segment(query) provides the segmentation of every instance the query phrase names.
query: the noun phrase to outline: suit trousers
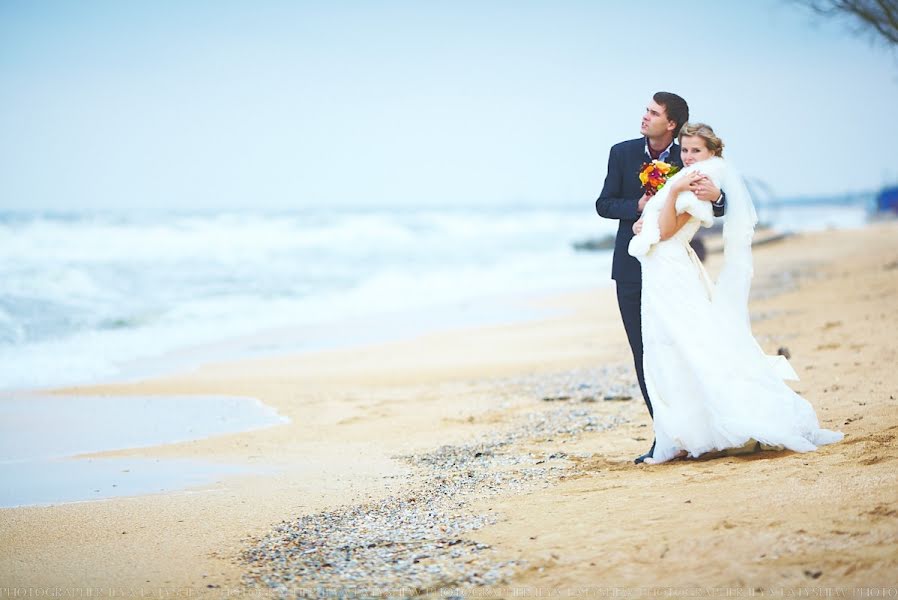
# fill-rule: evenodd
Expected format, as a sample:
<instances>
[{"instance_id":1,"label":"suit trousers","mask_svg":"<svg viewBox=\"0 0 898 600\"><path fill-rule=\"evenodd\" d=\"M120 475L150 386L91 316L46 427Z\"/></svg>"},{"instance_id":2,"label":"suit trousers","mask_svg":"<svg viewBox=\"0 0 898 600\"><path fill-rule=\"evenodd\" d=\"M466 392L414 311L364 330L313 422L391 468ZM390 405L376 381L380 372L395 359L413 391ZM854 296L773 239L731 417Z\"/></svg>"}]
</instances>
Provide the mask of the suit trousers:
<instances>
[{"instance_id":1,"label":"suit trousers","mask_svg":"<svg viewBox=\"0 0 898 600\"><path fill-rule=\"evenodd\" d=\"M653 409L645 383L643 367L643 351L641 321L641 282L626 282L616 281L617 298L620 312L632 352L639 385L650 415L653 419Z\"/></svg>"}]
</instances>

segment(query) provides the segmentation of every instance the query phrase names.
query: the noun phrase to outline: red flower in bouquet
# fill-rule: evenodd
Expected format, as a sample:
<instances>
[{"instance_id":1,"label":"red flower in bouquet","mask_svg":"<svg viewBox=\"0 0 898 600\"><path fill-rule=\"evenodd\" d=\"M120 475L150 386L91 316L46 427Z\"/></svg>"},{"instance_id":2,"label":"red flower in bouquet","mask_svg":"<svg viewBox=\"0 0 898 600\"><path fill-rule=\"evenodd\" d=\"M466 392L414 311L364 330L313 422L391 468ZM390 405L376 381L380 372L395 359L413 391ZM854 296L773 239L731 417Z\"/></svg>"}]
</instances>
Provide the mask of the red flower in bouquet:
<instances>
[{"instance_id":1,"label":"red flower in bouquet","mask_svg":"<svg viewBox=\"0 0 898 600\"><path fill-rule=\"evenodd\" d=\"M643 188L646 195L651 196L655 195L664 185L668 179L680 170L680 167L675 166L665 162L657 160L652 161L644 164L641 168L639 175L640 182L643 184Z\"/></svg>"}]
</instances>

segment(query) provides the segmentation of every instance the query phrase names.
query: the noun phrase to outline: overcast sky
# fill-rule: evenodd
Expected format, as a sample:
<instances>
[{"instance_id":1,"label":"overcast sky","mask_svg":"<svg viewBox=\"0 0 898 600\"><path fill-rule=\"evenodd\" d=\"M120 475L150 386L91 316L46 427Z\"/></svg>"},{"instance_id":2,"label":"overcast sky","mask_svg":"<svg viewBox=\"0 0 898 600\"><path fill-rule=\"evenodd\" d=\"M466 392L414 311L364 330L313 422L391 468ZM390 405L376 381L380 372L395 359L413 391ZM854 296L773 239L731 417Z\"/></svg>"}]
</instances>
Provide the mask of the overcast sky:
<instances>
[{"instance_id":1,"label":"overcast sky","mask_svg":"<svg viewBox=\"0 0 898 600\"><path fill-rule=\"evenodd\" d=\"M895 52L852 34L846 21L824 20L788 0L657 3L584 1L306 2L0 0L0 209L217 209L346 205L589 205L600 192L610 144L637 136L641 115L654 90L680 92L690 103L693 119L712 124L727 144L726 154L744 173L765 180L778 195L829 194L868 189L898 180L898 59Z\"/></svg>"}]
</instances>

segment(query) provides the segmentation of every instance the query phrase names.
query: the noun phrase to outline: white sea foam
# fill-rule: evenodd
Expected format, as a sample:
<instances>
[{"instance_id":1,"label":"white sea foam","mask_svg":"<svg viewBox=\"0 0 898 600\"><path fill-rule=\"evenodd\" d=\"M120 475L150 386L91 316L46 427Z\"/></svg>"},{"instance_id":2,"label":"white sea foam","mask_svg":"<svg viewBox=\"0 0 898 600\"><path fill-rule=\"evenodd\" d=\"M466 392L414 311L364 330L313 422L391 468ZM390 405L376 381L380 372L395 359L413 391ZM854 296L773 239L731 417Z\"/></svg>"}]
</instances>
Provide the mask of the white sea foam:
<instances>
[{"instance_id":1,"label":"white sea foam","mask_svg":"<svg viewBox=\"0 0 898 600\"><path fill-rule=\"evenodd\" d=\"M42 387L115 378L127 364L265 331L290 330L298 334L280 345L283 351L328 343L322 329L342 322L389 315L398 329L406 312L416 322L473 319L496 314L495 306L479 315L470 308L486 297L601 285L607 281L608 255L574 253L572 241L612 232L615 224L597 218L588 206L580 210L321 211L301 214L234 214L139 217L101 215L8 217L0 222L0 389ZM318 331L316 342L302 339L302 329Z\"/></svg>"},{"instance_id":2,"label":"white sea foam","mask_svg":"<svg viewBox=\"0 0 898 600\"><path fill-rule=\"evenodd\" d=\"M576 209L322 210L292 214L224 214L144 216L101 215L51 216L0 216L0 389L19 389L98 381L141 372L138 364L178 355L167 367L183 366L188 355L195 362L218 357L211 348L226 341L232 355L262 347L271 352L324 347L336 340L370 340L375 329L381 338L434 326L495 320L523 294L591 287L608 283L610 252L578 253L571 248L574 241L613 234L618 222L597 218L589 202ZM862 206L801 206L763 210L762 217L784 230L862 225L866 216ZM252 344L240 344L234 340L255 335ZM271 340L260 342L257 333L264 332ZM501 296L504 304L486 302Z\"/></svg>"}]
</instances>

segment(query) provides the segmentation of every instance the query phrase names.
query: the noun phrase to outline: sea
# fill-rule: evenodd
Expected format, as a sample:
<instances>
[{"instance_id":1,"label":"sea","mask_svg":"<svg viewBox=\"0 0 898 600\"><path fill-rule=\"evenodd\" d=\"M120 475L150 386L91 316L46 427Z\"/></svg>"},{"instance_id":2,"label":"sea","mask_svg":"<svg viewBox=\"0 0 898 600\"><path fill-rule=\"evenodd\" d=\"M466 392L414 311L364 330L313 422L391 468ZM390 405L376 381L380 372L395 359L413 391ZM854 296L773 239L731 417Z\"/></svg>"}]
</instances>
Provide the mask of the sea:
<instances>
[{"instance_id":1,"label":"sea","mask_svg":"<svg viewBox=\"0 0 898 600\"><path fill-rule=\"evenodd\" d=\"M0 212L0 391L30 390L135 379L240 357L295 353L389 340L445 329L512 322L546 315L527 300L551 293L591 289L610 284L611 251L575 251L575 242L612 236L618 223L598 217L590 200L576 206L411 208L382 207L181 213L83 213ZM865 203L804 203L759 210L769 224L784 231L863 226L868 215Z\"/></svg>"}]
</instances>

